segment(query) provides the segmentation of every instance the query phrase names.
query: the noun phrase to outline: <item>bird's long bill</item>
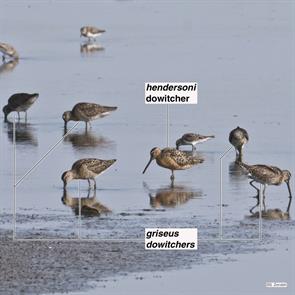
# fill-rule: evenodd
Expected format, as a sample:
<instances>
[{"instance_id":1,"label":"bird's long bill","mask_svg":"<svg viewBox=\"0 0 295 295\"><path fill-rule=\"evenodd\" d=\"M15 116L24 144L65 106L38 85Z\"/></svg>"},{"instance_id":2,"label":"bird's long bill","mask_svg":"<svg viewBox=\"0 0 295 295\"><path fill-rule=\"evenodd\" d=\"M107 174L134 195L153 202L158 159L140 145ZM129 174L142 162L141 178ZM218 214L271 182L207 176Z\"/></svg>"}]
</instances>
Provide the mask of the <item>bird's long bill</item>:
<instances>
[{"instance_id":1,"label":"bird's long bill","mask_svg":"<svg viewBox=\"0 0 295 295\"><path fill-rule=\"evenodd\" d=\"M152 162L153 158L151 157L149 161L145 167L142 173L143 175L145 173L147 169L151 162Z\"/></svg>"}]
</instances>

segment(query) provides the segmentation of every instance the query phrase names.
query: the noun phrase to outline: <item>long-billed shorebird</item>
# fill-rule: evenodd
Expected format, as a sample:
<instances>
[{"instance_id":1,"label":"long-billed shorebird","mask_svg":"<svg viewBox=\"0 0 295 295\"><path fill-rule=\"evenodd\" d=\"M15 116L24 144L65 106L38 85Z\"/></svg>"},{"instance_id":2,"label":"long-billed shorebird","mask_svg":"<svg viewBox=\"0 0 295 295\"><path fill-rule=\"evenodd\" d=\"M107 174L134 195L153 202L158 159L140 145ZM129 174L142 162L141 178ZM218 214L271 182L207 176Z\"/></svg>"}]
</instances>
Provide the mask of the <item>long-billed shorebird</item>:
<instances>
[{"instance_id":1,"label":"long-billed shorebird","mask_svg":"<svg viewBox=\"0 0 295 295\"><path fill-rule=\"evenodd\" d=\"M93 39L94 39L106 31L104 29L100 29L96 27L92 26L82 26L80 30L80 36L82 36L88 38L88 40Z\"/></svg>"},{"instance_id":2,"label":"long-billed shorebird","mask_svg":"<svg viewBox=\"0 0 295 295\"><path fill-rule=\"evenodd\" d=\"M70 121L84 121L86 125L86 129L88 122L90 125L90 121L100 118L104 117L109 114L113 111L117 110L117 107L111 106L103 106L98 104L92 103L78 103L73 107L72 111L68 111L64 112L62 117L65 123L65 129L67 126L67 122Z\"/></svg>"},{"instance_id":3,"label":"long-billed shorebird","mask_svg":"<svg viewBox=\"0 0 295 295\"><path fill-rule=\"evenodd\" d=\"M250 184L257 192L258 203L250 211L252 214L252 210L259 205L259 189L252 183L255 182L259 183L263 185L263 189L262 193L263 203L265 199L265 191L267 185L281 185L284 181L286 184L288 189L290 201L286 212L289 212L292 196L290 185L290 181L291 175L290 171L286 170L281 170L279 167L258 164L256 165L248 165L239 161L239 165L245 169L248 173L249 178L251 178Z\"/></svg>"},{"instance_id":4,"label":"long-billed shorebird","mask_svg":"<svg viewBox=\"0 0 295 295\"><path fill-rule=\"evenodd\" d=\"M11 96L8 100L8 104L3 107L3 112L5 117L5 121L7 121L7 117L10 113L14 111L18 113L18 119L20 119L20 112L25 112L25 118L27 121L27 111L35 102L39 96L39 94L37 93L30 94L26 93L16 93Z\"/></svg>"},{"instance_id":5,"label":"long-billed shorebird","mask_svg":"<svg viewBox=\"0 0 295 295\"><path fill-rule=\"evenodd\" d=\"M238 127L232 130L229 135L229 142L235 147L236 153L236 161L238 162L242 162L242 158L243 156L242 151L245 144L249 141L249 137L248 133L245 129L241 128L238 125Z\"/></svg>"},{"instance_id":6,"label":"long-billed shorebird","mask_svg":"<svg viewBox=\"0 0 295 295\"><path fill-rule=\"evenodd\" d=\"M150 151L150 159L143 171L143 175L146 171L151 162L155 159L158 165L164 168L169 169L170 169L172 173L170 178L173 183L174 179L174 170L183 170L191 168L192 166L203 162L204 160L203 159L196 156L189 155L189 154L182 151L180 151L174 148L165 148L161 150L160 148L156 147Z\"/></svg>"},{"instance_id":7,"label":"long-billed shorebird","mask_svg":"<svg viewBox=\"0 0 295 295\"><path fill-rule=\"evenodd\" d=\"M190 145L192 146L192 150L195 150L197 144L204 142L215 137L214 135L207 136L193 133L186 133L180 138L176 141L176 147L178 150L180 146L185 145Z\"/></svg>"},{"instance_id":8,"label":"long-billed shorebird","mask_svg":"<svg viewBox=\"0 0 295 295\"><path fill-rule=\"evenodd\" d=\"M94 158L87 158L85 159L81 159L75 162L70 170L64 172L61 177L64 184L64 189L67 185L67 183L74 179L83 179L88 181L89 187L91 187L91 183L90 180L93 180L94 184L94 189L96 189L96 184L95 177L96 177L101 174L113 164L116 162L116 159L107 160L103 160Z\"/></svg>"},{"instance_id":9,"label":"long-billed shorebird","mask_svg":"<svg viewBox=\"0 0 295 295\"><path fill-rule=\"evenodd\" d=\"M5 58L8 57L9 57L15 60L19 59L19 56L17 52L14 47L6 43L1 43L0 41L0 51L3 55L2 57L2 61L5 61Z\"/></svg>"}]
</instances>

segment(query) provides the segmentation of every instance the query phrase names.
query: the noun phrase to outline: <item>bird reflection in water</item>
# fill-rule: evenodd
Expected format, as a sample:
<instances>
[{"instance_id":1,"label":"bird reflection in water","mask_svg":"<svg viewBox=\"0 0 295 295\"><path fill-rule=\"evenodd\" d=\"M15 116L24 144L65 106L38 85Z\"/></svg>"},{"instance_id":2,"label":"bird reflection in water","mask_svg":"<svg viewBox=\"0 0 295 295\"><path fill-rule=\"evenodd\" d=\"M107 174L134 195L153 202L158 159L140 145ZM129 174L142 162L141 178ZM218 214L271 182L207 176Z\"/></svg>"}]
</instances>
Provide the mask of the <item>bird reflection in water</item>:
<instances>
[{"instance_id":1,"label":"bird reflection in water","mask_svg":"<svg viewBox=\"0 0 295 295\"><path fill-rule=\"evenodd\" d=\"M27 145L38 146L38 141L36 136L35 135L36 131L32 124L20 122L16 122L15 125L15 137L16 143ZM8 139L13 143L13 123L9 121L6 122Z\"/></svg>"},{"instance_id":2,"label":"bird reflection in water","mask_svg":"<svg viewBox=\"0 0 295 295\"><path fill-rule=\"evenodd\" d=\"M287 211L285 212L278 208L274 209L262 210L261 212L261 216L263 219L270 220L289 220L290 218L289 212ZM252 218L259 218L260 216L259 211L253 213L249 216Z\"/></svg>"},{"instance_id":3,"label":"bird reflection in water","mask_svg":"<svg viewBox=\"0 0 295 295\"><path fill-rule=\"evenodd\" d=\"M229 173L230 179L232 182L243 181L247 180L248 178L247 174L243 168L237 163L235 162L231 162L229 165Z\"/></svg>"},{"instance_id":4,"label":"bird reflection in water","mask_svg":"<svg viewBox=\"0 0 295 295\"><path fill-rule=\"evenodd\" d=\"M171 185L154 190L150 189L144 181L143 186L145 190L146 190L148 194L150 199L150 203L151 207L156 209L161 207L168 208L174 208L178 206L186 203L190 200L194 198L199 198L202 196L202 192L200 190L196 191L191 188L184 186L180 185L174 186L176 185Z\"/></svg>"},{"instance_id":5,"label":"bird reflection in water","mask_svg":"<svg viewBox=\"0 0 295 295\"><path fill-rule=\"evenodd\" d=\"M79 132L73 133L75 132L70 132L64 139L65 142L70 142L74 148L78 150L90 148L98 147L102 149L110 149L114 147L114 142L102 136L98 136L92 132L88 130L83 131L85 132ZM64 131L64 135L66 134L68 130L65 127Z\"/></svg>"},{"instance_id":6,"label":"bird reflection in water","mask_svg":"<svg viewBox=\"0 0 295 295\"><path fill-rule=\"evenodd\" d=\"M13 71L16 66L19 62L19 60L17 59L13 60L11 60L0 65L0 75L8 73Z\"/></svg>"},{"instance_id":7,"label":"bird reflection in water","mask_svg":"<svg viewBox=\"0 0 295 295\"><path fill-rule=\"evenodd\" d=\"M79 203L80 203L79 199L81 199L81 215L90 217L93 216L99 216L102 214L106 214L111 212L111 210L96 200L96 191L94 191L92 196L90 198L90 194L91 190L88 190L88 192L87 197L77 198L79 197L73 197L69 195L66 189L64 189L63 195L61 200L63 204L71 208L73 211L75 215L79 215Z\"/></svg>"},{"instance_id":8,"label":"bird reflection in water","mask_svg":"<svg viewBox=\"0 0 295 295\"><path fill-rule=\"evenodd\" d=\"M104 51L104 47L96 43L86 42L81 44L80 45L80 52L82 56L85 56L100 52L100 51Z\"/></svg>"}]
</instances>

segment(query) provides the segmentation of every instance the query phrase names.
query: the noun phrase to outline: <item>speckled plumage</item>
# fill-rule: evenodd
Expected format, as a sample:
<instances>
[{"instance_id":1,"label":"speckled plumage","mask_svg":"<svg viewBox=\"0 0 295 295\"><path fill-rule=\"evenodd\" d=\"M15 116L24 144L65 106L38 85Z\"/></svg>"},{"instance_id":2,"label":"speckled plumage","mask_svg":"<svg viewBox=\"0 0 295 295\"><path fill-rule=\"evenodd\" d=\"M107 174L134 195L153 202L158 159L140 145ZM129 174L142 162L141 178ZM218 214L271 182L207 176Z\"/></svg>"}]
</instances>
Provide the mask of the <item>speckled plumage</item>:
<instances>
[{"instance_id":1,"label":"speckled plumage","mask_svg":"<svg viewBox=\"0 0 295 295\"><path fill-rule=\"evenodd\" d=\"M6 43L1 43L0 41L0 52L3 54L2 59L4 61L6 56L7 56L13 59L19 59L19 56L17 52L14 47Z\"/></svg>"},{"instance_id":2,"label":"speckled plumage","mask_svg":"<svg viewBox=\"0 0 295 295\"><path fill-rule=\"evenodd\" d=\"M240 162L239 165L245 169L248 173L250 179L251 177L250 185L256 189L257 193L257 198L259 195L259 189L252 183L255 182L259 183L263 185L263 193L262 191L263 201L265 198L265 190L267 185L280 185L284 182L286 183L289 193L289 197L291 200L292 196L292 195L289 182L291 177L291 175L290 171L286 170L282 170L279 168L275 166L264 165L260 164L254 165L248 165L244 163ZM290 202L288 206L287 212L289 212ZM257 206L255 206L249 211L253 212L251 211Z\"/></svg>"},{"instance_id":3,"label":"speckled plumage","mask_svg":"<svg viewBox=\"0 0 295 295\"><path fill-rule=\"evenodd\" d=\"M186 133L180 138L176 141L176 147L178 150L180 146L183 145L191 145L193 150L195 149L195 145L206 141L215 137L215 136L212 135L208 136L192 133Z\"/></svg>"},{"instance_id":4,"label":"speckled plumage","mask_svg":"<svg viewBox=\"0 0 295 295\"><path fill-rule=\"evenodd\" d=\"M86 38L90 39L94 39L98 36L105 32L105 30L104 29L100 29L96 27L92 26L83 26L85 27L81 27L80 32L80 36L86 37Z\"/></svg>"},{"instance_id":5,"label":"speckled plumage","mask_svg":"<svg viewBox=\"0 0 295 295\"><path fill-rule=\"evenodd\" d=\"M241 163L243 155L242 152L244 145L249 141L249 137L248 133L245 129L241 128L238 125L238 127L232 130L229 135L229 142L235 147L236 153L236 161Z\"/></svg>"},{"instance_id":6,"label":"speckled plumage","mask_svg":"<svg viewBox=\"0 0 295 295\"><path fill-rule=\"evenodd\" d=\"M3 107L3 112L5 116L5 121L7 121L7 118L8 114L14 111L18 113L18 117L20 120L20 112L25 112L27 118L27 111L35 102L39 96L38 92L33 94L23 93L16 93L11 96L8 100L8 104L7 105Z\"/></svg>"},{"instance_id":7,"label":"speckled plumage","mask_svg":"<svg viewBox=\"0 0 295 295\"><path fill-rule=\"evenodd\" d=\"M93 158L88 158L84 159L81 159L75 162L72 166L71 170L64 172L62 176L62 179L64 183L64 187L66 187L67 183L73 179L87 179L90 187L90 180L91 178L94 182L94 188L96 188L96 184L95 177L96 177L101 174L113 164L116 160L117 159L108 160L104 160Z\"/></svg>"},{"instance_id":8,"label":"speckled plumage","mask_svg":"<svg viewBox=\"0 0 295 295\"><path fill-rule=\"evenodd\" d=\"M174 178L174 170L184 170L190 168L194 165L201 163L204 161L201 157L193 156L189 154L182 151L180 151L174 148L165 148L161 150L160 148L156 147L157 148L153 148L150 152L150 159L143 172L144 174L151 162L155 159L158 165L164 168L170 169L172 171L171 180L175 179Z\"/></svg>"},{"instance_id":9,"label":"speckled plumage","mask_svg":"<svg viewBox=\"0 0 295 295\"><path fill-rule=\"evenodd\" d=\"M67 126L67 122L70 121L83 121L86 123L86 127L89 122L106 116L107 115L111 112L116 110L117 108L118 107L108 106L103 106L98 104L82 102L75 105L71 111L65 111L63 115L63 119L65 123L65 127Z\"/></svg>"}]
</instances>

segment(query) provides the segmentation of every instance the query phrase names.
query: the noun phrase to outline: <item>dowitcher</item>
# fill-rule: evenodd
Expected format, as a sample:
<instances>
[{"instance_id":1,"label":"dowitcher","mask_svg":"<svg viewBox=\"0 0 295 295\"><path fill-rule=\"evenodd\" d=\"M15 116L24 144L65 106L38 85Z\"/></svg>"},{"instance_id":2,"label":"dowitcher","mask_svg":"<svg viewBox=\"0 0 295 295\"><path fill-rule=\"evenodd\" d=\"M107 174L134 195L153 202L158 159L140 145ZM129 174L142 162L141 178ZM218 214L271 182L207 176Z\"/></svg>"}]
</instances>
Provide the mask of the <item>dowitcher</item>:
<instances>
[{"instance_id":1,"label":"dowitcher","mask_svg":"<svg viewBox=\"0 0 295 295\"><path fill-rule=\"evenodd\" d=\"M117 159L108 160L104 160L93 158L87 158L85 159L81 159L75 162L74 163L69 171L65 171L62 175L62 180L64 184L64 189L67 185L67 183L74 179L84 179L88 181L89 187L91 187L91 183L90 180L93 180L94 184L94 189L96 189L96 184L95 177L96 177L101 174L113 164L116 160Z\"/></svg>"},{"instance_id":2,"label":"dowitcher","mask_svg":"<svg viewBox=\"0 0 295 295\"><path fill-rule=\"evenodd\" d=\"M7 56L15 60L19 59L19 56L17 52L14 47L6 43L1 43L0 41L0 52L4 55L2 56L2 60L4 63L6 56Z\"/></svg>"},{"instance_id":3,"label":"dowitcher","mask_svg":"<svg viewBox=\"0 0 295 295\"><path fill-rule=\"evenodd\" d=\"M259 164L255 165L248 165L244 163L240 162L239 164L248 172L249 178L251 178L250 184L257 192L258 203L250 211L252 214L252 210L259 205L259 189L252 183L255 182L259 183L263 185L263 190L262 194L263 198L263 203L265 199L265 191L267 185L280 185L285 182L288 188L289 196L290 201L287 210L288 213L291 203L292 195L290 185L290 181L291 175L290 171L286 170L282 170L279 168L274 166L262 165Z\"/></svg>"},{"instance_id":4,"label":"dowitcher","mask_svg":"<svg viewBox=\"0 0 295 295\"><path fill-rule=\"evenodd\" d=\"M242 151L244 146L249 140L249 136L246 130L238 126L238 127L232 130L229 135L229 140L231 144L235 147L236 153L236 161L238 162L242 162Z\"/></svg>"},{"instance_id":5,"label":"dowitcher","mask_svg":"<svg viewBox=\"0 0 295 295\"><path fill-rule=\"evenodd\" d=\"M87 40L94 39L100 35L105 32L105 30L97 28L93 26L85 26L80 29L80 36L84 36L85 37L89 39Z\"/></svg>"},{"instance_id":6,"label":"dowitcher","mask_svg":"<svg viewBox=\"0 0 295 295\"><path fill-rule=\"evenodd\" d=\"M171 171L171 176L170 178L172 182L174 179L174 170L184 170L192 167L192 166L203 162L204 160L196 156L189 155L189 154L182 151L180 151L174 148L165 148L161 150L160 148L156 147L150 151L150 159L143 171L143 175L145 173L147 169L151 162L155 159L158 165L164 168L172 170Z\"/></svg>"},{"instance_id":7,"label":"dowitcher","mask_svg":"<svg viewBox=\"0 0 295 295\"><path fill-rule=\"evenodd\" d=\"M206 141L216 137L213 135L208 136L192 133L186 133L180 138L176 141L176 147L178 150L180 146L183 145L190 145L192 146L192 150L195 150L196 148L196 144L198 144Z\"/></svg>"},{"instance_id":8,"label":"dowitcher","mask_svg":"<svg viewBox=\"0 0 295 295\"><path fill-rule=\"evenodd\" d=\"M109 106L102 106L98 104L92 103L78 103L73 107L72 111L68 111L64 112L62 117L65 123L65 129L67 126L67 122L70 121L84 121L86 125L86 129L88 122L90 125L90 121L100 118L104 117L110 113L110 112L114 111L118 108L117 107Z\"/></svg>"},{"instance_id":9,"label":"dowitcher","mask_svg":"<svg viewBox=\"0 0 295 295\"><path fill-rule=\"evenodd\" d=\"M7 117L10 113L14 111L18 113L18 119L20 119L20 112L25 112L25 118L27 121L27 110L32 106L39 96L38 92L33 94L23 93L17 93L13 95L8 99L8 103L7 105L3 107L4 117L5 115L5 121L7 121Z\"/></svg>"}]
</instances>

